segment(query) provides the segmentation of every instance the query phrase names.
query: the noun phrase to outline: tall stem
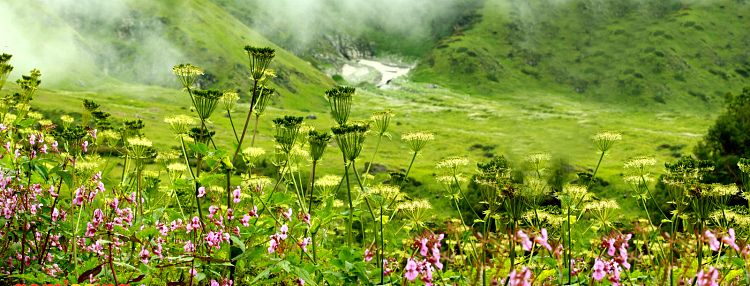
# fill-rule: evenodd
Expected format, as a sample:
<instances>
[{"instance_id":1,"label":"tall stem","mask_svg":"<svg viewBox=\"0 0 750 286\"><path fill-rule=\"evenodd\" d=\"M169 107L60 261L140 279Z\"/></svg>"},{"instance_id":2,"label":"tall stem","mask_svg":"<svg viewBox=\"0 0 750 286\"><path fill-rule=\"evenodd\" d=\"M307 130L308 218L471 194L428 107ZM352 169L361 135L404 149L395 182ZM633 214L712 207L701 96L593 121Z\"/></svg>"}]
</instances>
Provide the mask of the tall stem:
<instances>
[{"instance_id":1,"label":"tall stem","mask_svg":"<svg viewBox=\"0 0 750 286\"><path fill-rule=\"evenodd\" d=\"M244 140L247 130L251 116L252 116L255 103L255 100L251 100L251 105L249 109L240 138L238 144L237 148L233 156L232 161L233 162L235 161L242 147L242 144ZM251 96L253 99L257 90L258 81L254 81Z\"/></svg>"},{"instance_id":2,"label":"tall stem","mask_svg":"<svg viewBox=\"0 0 750 286\"><path fill-rule=\"evenodd\" d=\"M347 189L349 209L348 218L349 218L348 225L347 246L351 248L352 246L353 217L353 213L354 209L353 206L351 190L350 185L348 169L349 171L349 164L345 161L344 166L345 164L345 177Z\"/></svg>"},{"instance_id":3,"label":"tall stem","mask_svg":"<svg viewBox=\"0 0 750 286\"><path fill-rule=\"evenodd\" d=\"M369 173L374 161L375 157L379 150L379 147L383 136L384 135L380 134L377 141L374 152L373 153L370 159L367 167L364 173L365 175ZM364 180L366 183L367 178L365 176Z\"/></svg>"},{"instance_id":4,"label":"tall stem","mask_svg":"<svg viewBox=\"0 0 750 286\"><path fill-rule=\"evenodd\" d=\"M260 117L257 113L256 116L254 126L253 133L251 141L251 147L255 146L254 145L256 136L258 132L259 117Z\"/></svg>"}]
</instances>

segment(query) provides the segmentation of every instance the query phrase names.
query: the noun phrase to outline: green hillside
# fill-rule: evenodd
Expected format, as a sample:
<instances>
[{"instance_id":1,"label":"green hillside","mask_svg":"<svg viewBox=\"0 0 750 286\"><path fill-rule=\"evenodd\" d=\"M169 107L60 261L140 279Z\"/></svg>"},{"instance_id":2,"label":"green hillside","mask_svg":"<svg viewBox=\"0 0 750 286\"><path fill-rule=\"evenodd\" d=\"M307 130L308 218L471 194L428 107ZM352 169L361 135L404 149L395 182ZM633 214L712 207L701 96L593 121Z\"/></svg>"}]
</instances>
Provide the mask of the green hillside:
<instances>
[{"instance_id":1,"label":"green hillside","mask_svg":"<svg viewBox=\"0 0 750 286\"><path fill-rule=\"evenodd\" d=\"M57 8L36 1L28 3L13 2L6 4L18 14L35 15L30 11L41 11L43 22L31 17L24 19L25 31L37 30L68 36L76 47L66 47L77 56L74 63L66 67L68 72L49 71L59 80L45 83L46 88L87 91L121 85L121 89L139 90L128 85L148 85L173 89L179 87L171 72L171 67L177 63L189 62L204 68L206 72L201 84L204 88L233 89L247 92L248 87L248 59L243 50L244 45L267 46L277 49L273 67L278 77L272 82L282 96L282 106L302 110L323 107L322 91L333 83L328 77L301 59L274 44L233 17L223 9L206 0L189 0L155 1L133 0L122 1L125 5L119 8L118 17L83 15L74 6ZM25 55L21 54L16 57L20 59ZM135 94L129 96L144 97ZM152 100L161 100L158 96Z\"/></svg>"},{"instance_id":2,"label":"green hillside","mask_svg":"<svg viewBox=\"0 0 750 286\"><path fill-rule=\"evenodd\" d=\"M471 28L444 39L434 50L423 58L413 76L414 80L441 83L456 89L476 94L497 94L499 90L529 89L556 90L563 93L578 94L581 99L594 98L620 103L655 104L696 103L700 106L715 106L728 90L738 90L750 82L750 29L737 23L746 21L750 6L742 1L610 1L488 0L478 14L477 20Z\"/></svg>"}]
</instances>

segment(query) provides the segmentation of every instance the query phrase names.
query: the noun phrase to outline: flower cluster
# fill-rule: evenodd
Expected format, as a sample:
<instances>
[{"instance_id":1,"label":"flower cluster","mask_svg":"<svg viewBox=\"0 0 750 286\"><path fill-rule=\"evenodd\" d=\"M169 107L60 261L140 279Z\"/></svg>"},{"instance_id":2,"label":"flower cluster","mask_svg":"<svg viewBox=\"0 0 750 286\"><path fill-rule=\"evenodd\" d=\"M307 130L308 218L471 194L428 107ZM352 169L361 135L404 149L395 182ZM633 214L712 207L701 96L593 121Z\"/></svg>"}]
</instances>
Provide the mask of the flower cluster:
<instances>
[{"instance_id":1,"label":"flower cluster","mask_svg":"<svg viewBox=\"0 0 750 286\"><path fill-rule=\"evenodd\" d=\"M434 233L429 233L415 239L414 247L418 249L421 257L412 257L408 259L405 268L405 277L410 281L414 281L419 276L421 276L421 280L427 285L432 285L433 279L433 273L435 268L442 270L443 266L440 260L440 255L441 243L444 237L444 234L435 235Z\"/></svg>"},{"instance_id":2,"label":"flower cluster","mask_svg":"<svg viewBox=\"0 0 750 286\"><path fill-rule=\"evenodd\" d=\"M606 252L609 258L596 258L592 271L592 276L595 280L600 281L606 276L613 285L620 285L620 275L623 269L621 268L630 269L631 265L628 261L628 253L629 241L632 237L632 234L626 234L616 233L603 238L601 246Z\"/></svg>"}]
</instances>

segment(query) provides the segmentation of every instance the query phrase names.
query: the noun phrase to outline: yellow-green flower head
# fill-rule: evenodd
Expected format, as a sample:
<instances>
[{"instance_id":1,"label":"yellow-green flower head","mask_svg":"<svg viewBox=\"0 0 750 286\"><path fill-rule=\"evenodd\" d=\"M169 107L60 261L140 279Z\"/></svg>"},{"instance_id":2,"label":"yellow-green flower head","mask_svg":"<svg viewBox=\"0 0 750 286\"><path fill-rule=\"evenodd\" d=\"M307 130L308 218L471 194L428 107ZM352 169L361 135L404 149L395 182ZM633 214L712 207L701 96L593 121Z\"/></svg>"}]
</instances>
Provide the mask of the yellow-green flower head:
<instances>
[{"instance_id":1,"label":"yellow-green flower head","mask_svg":"<svg viewBox=\"0 0 750 286\"><path fill-rule=\"evenodd\" d=\"M46 119L42 119L38 121L38 122L41 127L50 127L54 125L54 123L50 120Z\"/></svg>"},{"instance_id":2,"label":"yellow-green flower head","mask_svg":"<svg viewBox=\"0 0 750 286\"><path fill-rule=\"evenodd\" d=\"M266 154L265 150L263 148L257 147L250 147L243 149L242 154L247 157L250 158L258 158Z\"/></svg>"},{"instance_id":3,"label":"yellow-green flower head","mask_svg":"<svg viewBox=\"0 0 750 286\"><path fill-rule=\"evenodd\" d=\"M277 143L280 147L283 152L288 154L292 149L298 137L303 118L302 117L288 116L283 117L274 119L273 122L276 128L276 134L274 137Z\"/></svg>"},{"instance_id":4,"label":"yellow-green flower head","mask_svg":"<svg viewBox=\"0 0 750 286\"><path fill-rule=\"evenodd\" d=\"M598 201L590 202L584 205L584 209L586 210L593 211L598 211L611 210L618 209L620 208L617 202L613 200L602 200Z\"/></svg>"},{"instance_id":5,"label":"yellow-green flower head","mask_svg":"<svg viewBox=\"0 0 750 286\"><path fill-rule=\"evenodd\" d=\"M29 76L23 74L21 79L17 80L17 83L23 92L23 96L22 100L27 102L31 99L41 83L40 76L41 78L41 72L37 69L32 69Z\"/></svg>"},{"instance_id":6,"label":"yellow-green flower head","mask_svg":"<svg viewBox=\"0 0 750 286\"><path fill-rule=\"evenodd\" d=\"M351 110L352 98L356 90L355 88L343 86L337 86L331 89L330 89L325 92L328 100L332 116L335 122L340 125L344 125L347 121L349 117Z\"/></svg>"},{"instance_id":7,"label":"yellow-green flower head","mask_svg":"<svg viewBox=\"0 0 750 286\"><path fill-rule=\"evenodd\" d=\"M738 166L741 172L748 174L750 173L750 159L745 158L741 158L738 162Z\"/></svg>"},{"instance_id":8,"label":"yellow-green flower head","mask_svg":"<svg viewBox=\"0 0 750 286\"><path fill-rule=\"evenodd\" d=\"M544 162L548 161L551 159L551 155L547 153L533 153L526 156L525 160L531 164L535 165L539 165Z\"/></svg>"},{"instance_id":9,"label":"yellow-green flower head","mask_svg":"<svg viewBox=\"0 0 750 286\"><path fill-rule=\"evenodd\" d=\"M192 87L197 77L204 74L204 70L200 68L191 64L180 64L173 67L172 71L178 78L183 86L183 87L188 88Z\"/></svg>"},{"instance_id":10,"label":"yellow-green flower head","mask_svg":"<svg viewBox=\"0 0 750 286\"><path fill-rule=\"evenodd\" d=\"M245 188L257 193L262 193L265 188L273 186L273 182L271 178L263 176L250 176L243 174L242 179L243 185Z\"/></svg>"},{"instance_id":11,"label":"yellow-green flower head","mask_svg":"<svg viewBox=\"0 0 750 286\"><path fill-rule=\"evenodd\" d=\"M30 118L37 120L41 120L43 117L44 116L40 113L36 112L30 112L26 115Z\"/></svg>"},{"instance_id":12,"label":"yellow-green flower head","mask_svg":"<svg viewBox=\"0 0 750 286\"><path fill-rule=\"evenodd\" d=\"M305 163L309 161L311 161L310 153L306 150L301 148L299 145L295 145L289 154L292 162L298 164Z\"/></svg>"},{"instance_id":13,"label":"yellow-green flower head","mask_svg":"<svg viewBox=\"0 0 750 286\"><path fill-rule=\"evenodd\" d=\"M163 163L180 158L180 153L176 151L166 151L164 152L159 152L156 157L155 160L158 162Z\"/></svg>"},{"instance_id":14,"label":"yellow-green flower head","mask_svg":"<svg viewBox=\"0 0 750 286\"><path fill-rule=\"evenodd\" d=\"M440 176L436 176L435 179L440 183L447 186L453 185L458 181L459 183L463 183L468 181L468 179L464 176L460 175L456 175L455 177L452 175L444 175Z\"/></svg>"},{"instance_id":15,"label":"yellow-green flower head","mask_svg":"<svg viewBox=\"0 0 750 286\"><path fill-rule=\"evenodd\" d=\"M605 152L609 150L613 145L617 141L622 141L622 136L620 133L607 131L598 133L592 137L592 139L597 148L601 152Z\"/></svg>"},{"instance_id":16,"label":"yellow-green flower head","mask_svg":"<svg viewBox=\"0 0 750 286\"><path fill-rule=\"evenodd\" d=\"M702 193L707 196L714 197L722 197L733 196L739 192L739 188L734 184L730 184L726 185L722 184L712 184L706 192Z\"/></svg>"},{"instance_id":17,"label":"yellow-green flower head","mask_svg":"<svg viewBox=\"0 0 750 286\"><path fill-rule=\"evenodd\" d=\"M134 158L143 158L147 150L152 147L153 143L149 140L145 138L141 137L134 137L126 139L128 146L132 153Z\"/></svg>"},{"instance_id":18,"label":"yellow-green flower head","mask_svg":"<svg viewBox=\"0 0 750 286\"><path fill-rule=\"evenodd\" d=\"M197 90L193 91L194 97L194 107L200 119L204 121L208 119L217 107L219 99L224 95L217 90Z\"/></svg>"},{"instance_id":19,"label":"yellow-green flower head","mask_svg":"<svg viewBox=\"0 0 750 286\"><path fill-rule=\"evenodd\" d=\"M180 173L184 172L188 169L187 165L180 163L172 163L168 165L167 164L167 169L169 172Z\"/></svg>"},{"instance_id":20,"label":"yellow-green flower head","mask_svg":"<svg viewBox=\"0 0 750 286\"><path fill-rule=\"evenodd\" d=\"M655 158L652 157L648 157L643 156L639 157L636 157L631 159L624 164L625 169L633 169L637 171L641 174L644 172L646 167L655 166L657 162Z\"/></svg>"},{"instance_id":21,"label":"yellow-green flower head","mask_svg":"<svg viewBox=\"0 0 750 286\"><path fill-rule=\"evenodd\" d=\"M65 124L70 124L74 122L74 118L68 115L62 115L60 118L61 121Z\"/></svg>"},{"instance_id":22,"label":"yellow-green flower head","mask_svg":"<svg viewBox=\"0 0 750 286\"><path fill-rule=\"evenodd\" d=\"M587 187L579 185L569 184L563 187L563 191L557 194L557 197L562 201L564 205L569 205L574 207L578 204L586 201L590 198L590 194L588 192Z\"/></svg>"},{"instance_id":23,"label":"yellow-green flower head","mask_svg":"<svg viewBox=\"0 0 750 286\"><path fill-rule=\"evenodd\" d=\"M327 132L320 132L313 130L308 132L308 140L310 147L310 152L313 161L317 161L321 159L327 146L331 142L332 138L331 134Z\"/></svg>"},{"instance_id":24,"label":"yellow-green flower head","mask_svg":"<svg viewBox=\"0 0 750 286\"><path fill-rule=\"evenodd\" d=\"M333 127L332 131L337 144L342 152L344 158L348 161L353 161L360 155L367 132L369 128L369 124L362 122L355 122L351 124L344 124L337 127Z\"/></svg>"},{"instance_id":25,"label":"yellow-green flower head","mask_svg":"<svg viewBox=\"0 0 750 286\"><path fill-rule=\"evenodd\" d=\"M220 101L224 107L226 111L233 111L239 99L239 96L237 92L229 91L225 91L220 99Z\"/></svg>"},{"instance_id":26,"label":"yellow-green flower head","mask_svg":"<svg viewBox=\"0 0 750 286\"><path fill-rule=\"evenodd\" d=\"M655 179L651 176L647 174L643 174L645 175L637 175L625 176L623 179L625 182L634 185L638 185L642 183L647 183L655 181Z\"/></svg>"},{"instance_id":27,"label":"yellow-green flower head","mask_svg":"<svg viewBox=\"0 0 750 286\"><path fill-rule=\"evenodd\" d=\"M252 79L256 81L261 80L265 76L265 72L275 55L275 50L271 48L267 47L254 47L249 45L244 48L248 56L250 63L250 70Z\"/></svg>"},{"instance_id":28,"label":"yellow-green flower head","mask_svg":"<svg viewBox=\"0 0 750 286\"><path fill-rule=\"evenodd\" d=\"M187 115L175 115L177 116L168 117L164 119L165 123L169 124L172 131L179 135L180 134L187 134L189 130L192 125L196 124L195 118Z\"/></svg>"},{"instance_id":29,"label":"yellow-green flower head","mask_svg":"<svg viewBox=\"0 0 750 286\"><path fill-rule=\"evenodd\" d=\"M533 199L537 199L541 197L549 195L551 190L545 181L539 178L535 177L529 177L531 178L526 178L523 187L521 195L526 198Z\"/></svg>"},{"instance_id":30,"label":"yellow-green flower head","mask_svg":"<svg viewBox=\"0 0 750 286\"><path fill-rule=\"evenodd\" d=\"M470 162L468 158L464 157L461 157L455 156L453 157L449 157L437 163L436 166L437 169L445 169L449 170L451 174L455 174L460 167L468 166Z\"/></svg>"},{"instance_id":31,"label":"yellow-green flower head","mask_svg":"<svg viewBox=\"0 0 750 286\"><path fill-rule=\"evenodd\" d=\"M403 134L401 137L402 141L405 141L413 152L418 152L422 150L428 142L434 140L434 134L429 132L417 131L419 132L414 132Z\"/></svg>"},{"instance_id":32,"label":"yellow-green flower head","mask_svg":"<svg viewBox=\"0 0 750 286\"><path fill-rule=\"evenodd\" d=\"M368 189L368 196L373 196L373 195L377 196L382 199L381 203L386 204L390 204L390 202L397 201L404 197L400 191L399 187L391 185L380 184Z\"/></svg>"},{"instance_id":33,"label":"yellow-green flower head","mask_svg":"<svg viewBox=\"0 0 750 286\"><path fill-rule=\"evenodd\" d=\"M432 207L428 200L421 199L417 199L419 200L406 201L399 204L399 209L409 211L425 210L433 208Z\"/></svg>"},{"instance_id":34,"label":"yellow-green flower head","mask_svg":"<svg viewBox=\"0 0 750 286\"><path fill-rule=\"evenodd\" d=\"M335 175L327 175L315 180L315 188L321 192L321 197L327 197L333 195L334 191L339 185L342 181L342 177Z\"/></svg>"},{"instance_id":35,"label":"yellow-green flower head","mask_svg":"<svg viewBox=\"0 0 750 286\"><path fill-rule=\"evenodd\" d=\"M387 134L387 130L389 126L391 120L394 115L392 111L389 109L387 110L373 113L370 119L371 119L373 126L373 130L380 136Z\"/></svg>"}]
</instances>

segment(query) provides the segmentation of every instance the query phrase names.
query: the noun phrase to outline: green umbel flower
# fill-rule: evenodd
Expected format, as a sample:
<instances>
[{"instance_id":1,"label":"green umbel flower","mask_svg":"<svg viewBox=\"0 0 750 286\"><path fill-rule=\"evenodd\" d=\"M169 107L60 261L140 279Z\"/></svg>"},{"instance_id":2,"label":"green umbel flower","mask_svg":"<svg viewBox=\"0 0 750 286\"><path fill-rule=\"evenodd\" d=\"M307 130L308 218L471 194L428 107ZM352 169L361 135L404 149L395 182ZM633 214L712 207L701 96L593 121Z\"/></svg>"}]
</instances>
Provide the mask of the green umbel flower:
<instances>
[{"instance_id":1,"label":"green umbel flower","mask_svg":"<svg viewBox=\"0 0 750 286\"><path fill-rule=\"evenodd\" d=\"M345 159L349 161L353 161L360 155L365 137L367 130L368 132L369 126L367 123L360 122L356 122L351 124L344 124L338 127L333 127L332 131L337 144L341 150Z\"/></svg>"},{"instance_id":2,"label":"green umbel flower","mask_svg":"<svg viewBox=\"0 0 750 286\"><path fill-rule=\"evenodd\" d=\"M616 141L622 141L622 134L615 132L606 132L602 132L595 135L592 138L597 148L601 152L605 152L609 150L613 146Z\"/></svg>"},{"instance_id":3,"label":"green umbel flower","mask_svg":"<svg viewBox=\"0 0 750 286\"><path fill-rule=\"evenodd\" d=\"M271 100L271 98L275 92L275 89L262 85L256 90L254 112L256 117L260 117L264 112Z\"/></svg>"},{"instance_id":4,"label":"green umbel flower","mask_svg":"<svg viewBox=\"0 0 750 286\"><path fill-rule=\"evenodd\" d=\"M40 76L41 78L41 72L37 69L32 69L29 75L23 75L21 79L17 80L17 83L20 87L23 92L23 96L22 101L27 102L31 99L41 83Z\"/></svg>"},{"instance_id":5,"label":"green umbel flower","mask_svg":"<svg viewBox=\"0 0 750 286\"><path fill-rule=\"evenodd\" d=\"M337 86L337 87L330 89L326 91L326 95L328 99L333 119L340 125L344 125L347 121L350 114L353 95L355 91L355 88L342 86Z\"/></svg>"},{"instance_id":6,"label":"green umbel flower","mask_svg":"<svg viewBox=\"0 0 750 286\"><path fill-rule=\"evenodd\" d=\"M380 136L386 135L388 127L389 127L390 121L394 114L391 110L384 110L386 111L377 112L372 115L371 119L373 126L373 130Z\"/></svg>"},{"instance_id":7,"label":"green umbel flower","mask_svg":"<svg viewBox=\"0 0 750 286\"><path fill-rule=\"evenodd\" d=\"M217 107L220 98L223 96L222 93L216 90L197 90L193 92L194 94L194 107L197 112L200 119L204 121L208 119Z\"/></svg>"},{"instance_id":8,"label":"green umbel flower","mask_svg":"<svg viewBox=\"0 0 750 286\"><path fill-rule=\"evenodd\" d=\"M274 137L277 143L280 147L284 154L288 154L292 149L298 137L301 124L304 118L300 117L290 116L286 116L282 118L277 118L273 120L276 128L276 134Z\"/></svg>"},{"instance_id":9,"label":"green umbel flower","mask_svg":"<svg viewBox=\"0 0 750 286\"><path fill-rule=\"evenodd\" d=\"M313 161L317 161L321 159L324 152L329 142L331 141L332 137L329 133L326 132L324 133L313 130L308 133L308 139L310 147L310 153L312 157Z\"/></svg>"},{"instance_id":10,"label":"green umbel flower","mask_svg":"<svg viewBox=\"0 0 750 286\"><path fill-rule=\"evenodd\" d=\"M239 96L237 92L229 91L225 91L220 99L220 101L224 107L226 111L233 111L239 99Z\"/></svg>"},{"instance_id":11,"label":"green umbel flower","mask_svg":"<svg viewBox=\"0 0 750 286\"><path fill-rule=\"evenodd\" d=\"M250 66L251 76L253 80L258 81L262 79L271 61L275 55L275 50L271 48L265 47L260 48L258 47L246 46L245 50L248 56L250 62Z\"/></svg>"},{"instance_id":12,"label":"green umbel flower","mask_svg":"<svg viewBox=\"0 0 750 286\"><path fill-rule=\"evenodd\" d=\"M434 140L434 134L427 132L413 132L402 135L401 139L407 143L413 152L417 152L421 151L428 142Z\"/></svg>"}]
</instances>

